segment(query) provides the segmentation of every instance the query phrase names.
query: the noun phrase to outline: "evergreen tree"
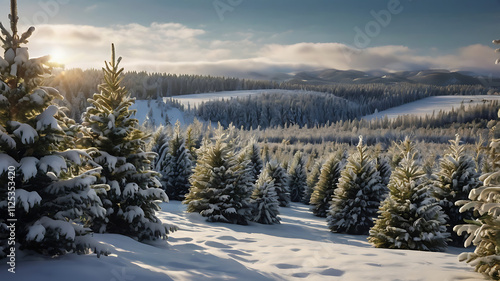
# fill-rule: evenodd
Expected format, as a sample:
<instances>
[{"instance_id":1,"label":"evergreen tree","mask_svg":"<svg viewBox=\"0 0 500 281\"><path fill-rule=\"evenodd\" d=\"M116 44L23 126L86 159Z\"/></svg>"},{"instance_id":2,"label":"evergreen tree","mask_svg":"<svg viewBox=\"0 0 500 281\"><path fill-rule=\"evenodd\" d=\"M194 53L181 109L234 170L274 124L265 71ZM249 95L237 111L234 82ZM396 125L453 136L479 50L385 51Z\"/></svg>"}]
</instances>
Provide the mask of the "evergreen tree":
<instances>
[{"instance_id":1,"label":"evergreen tree","mask_svg":"<svg viewBox=\"0 0 500 281\"><path fill-rule=\"evenodd\" d=\"M260 155L260 148L255 139L251 139L249 143L242 152L240 156L240 162L248 161L250 175L254 183L257 181L263 169L263 162Z\"/></svg>"},{"instance_id":2,"label":"evergreen tree","mask_svg":"<svg viewBox=\"0 0 500 281\"><path fill-rule=\"evenodd\" d=\"M373 225L373 219L376 215L379 205L385 194L386 190L380 182L379 172L376 170L374 161L369 158L366 145L364 146L362 136L357 146L357 151L348 158L347 164L341 174L337 188L334 193L327 219L330 230L334 232L353 234L368 234L369 230Z\"/></svg>"},{"instance_id":3,"label":"evergreen tree","mask_svg":"<svg viewBox=\"0 0 500 281\"><path fill-rule=\"evenodd\" d=\"M385 186L389 185L390 178L392 171L389 159L388 158L383 156L384 155L378 155L376 159L376 168L380 175L381 181L381 183Z\"/></svg>"},{"instance_id":4,"label":"evergreen tree","mask_svg":"<svg viewBox=\"0 0 500 281\"><path fill-rule=\"evenodd\" d=\"M158 171L162 174L161 182L169 198L173 200L183 200L189 191L190 184L189 179L192 173L192 163L191 156L185 145L185 140L180 131L180 123L178 120L175 125L174 135L170 141L168 148L163 149L159 162L160 166Z\"/></svg>"},{"instance_id":5,"label":"evergreen tree","mask_svg":"<svg viewBox=\"0 0 500 281\"><path fill-rule=\"evenodd\" d=\"M267 172L269 170L264 170L259 177L255 186L255 188L251 197L252 211L252 221L264 224L280 224L279 211L279 206L278 197L275 191L274 182Z\"/></svg>"},{"instance_id":6,"label":"evergreen tree","mask_svg":"<svg viewBox=\"0 0 500 281\"><path fill-rule=\"evenodd\" d=\"M290 197L292 202L301 202L306 190L307 186L307 177L304 165L304 160L301 152L297 151L295 154L291 164L288 170L290 180L289 183Z\"/></svg>"},{"instance_id":7,"label":"evergreen tree","mask_svg":"<svg viewBox=\"0 0 500 281\"><path fill-rule=\"evenodd\" d=\"M91 232L89 225L93 220L104 216L105 211L95 189L100 187L95 185L100 169L92 163L87 149L75 149L76 145L75 141L80 129L54 102L62 97L56 89L42 86L43 76L51 74L53 65L48 64L49 57L34 58L30 59L27 47L22 47L34 31L34 26L19 37L17 31L17 1L11 0L11 11L10 15L11 33L0 24L1 33L0 40L5 51L0 60L0 230L0 259L10 252L11 247L32 250L45 255L61 255L68 252L85 253L92 251L106 254L107 250L87 234ZM9 240L14 233L14 240Z\"/></svg>"},{"instance_id":8,"label":"evergreen tree","mask_svg":"<svg viewBox=\"0 0 500 281\"><path fill-rule=\"evenodd\" d=\"M265 170L267 174L271 177L274 183L275 191L277 193L279 205L281 207L289 207L291 200L290 201L289 182L289 176L286 169L282 168L278 162L272 160L266 164Z\"/></svg>"},{"instance_id":9,"label":"evergreen tree","mask_svg":"<svg viewBox=\"0 0 500 281\"><path fill-rule=\"evenodd\" d=\"M310 172L307 177L307 182L306 180L307 187L305 191L303 196L302 201L304 204L309 205L310 204L311 196L314 190L315 185L316 185L319 180L320 174L321 164L317 161L313 166L311 171Z\"/></svg>"},{"instance_id":10,"label":"evergreen tree","mask_svg":"<svg viewBox=\"0 0 500 281\"><path fill-rule=\"evenodd\" d=\"M435 199L431 196L424 170L417 163L417 153L414 146L408 138L404 141L409 144L401 146L410 149L401 151L402 159L390 177L389 187L389 195L382 203L380 207L378 219L375 220L375 225L370 231L369 241L377 247L383 248L404 249L431 251L439 251L444 250L447 246L446 240L449 235L446 231L446 216Z\"/></svg>"},{"instance_id":11,"label":"evergreen tree","mask_svg":"<svg viewBox=\"0 0 500 281\"><path fill-rule=\"evenodd\" d=\"M472 211L460 213L460 207L454 204L460 200L467 200L471 190L480 186L479 175L476 171L476 166L473 158L466 154L464 145L460 145L460 138L457 134L455 140L450 140L450 146L448 151L439 162L440 169L434 176L434 187L435 185L434 195L439 201L439 203L448 217L447 223L448 225L447 229L451 236L452 240L451 244L454 246L462 246L464 242L464 238L460 237L453 231L453 227L459 224L463 224L467 220L473 219Z\"/></svg>"},{"instance_id":12,"label":"evergreen tree","mask_svg":"<svg viewBox=\"0 0 500 281\"><path fill-rule=\"evenodd\" d=\"M467 232L470 236L465 241L464 246L467 247L472 244L476 247L474 252L470 252L462 253L459 257L459 261L464 261L474 266L476 271L496 280L500 280L500 244L499 240L500 234L500 168L500 153L497 151L500 144L500 139L493 139L490 144L490 150L493 157L493 171L488 173L483 174L480 178L483 182L482 186L471 190L469 196L469 200L461 200L456 202L456 205L461 206L460 212L472 210L479 216L474 220L467 221L469 224L458 225L453 228L459 236Z\"/></svg>"},{"instance_id":13,"label":"evergreen tree","mask_svg":"<svg viewBox=\"0 0 500 281\"><path fill-rule=\"evenodd\" d=\"M198 212L212 222L222 222L242 224L247 224L247 219L251 216L250 199L253 189L252 179L249 172L247 162L239 163L235 153L234 140L231 140L231 132L223 132L220 125L214 143L206 139L198 152L198 160L193 174L190 179L191 185L190 190L183 203L188 205L187 212Z\"/></svg>"},{"instance_id":14,"label":"evergreen tree","mask_svg":"<svg viewBox=\"0 0 500 281\"><path fill-rule=\"evenodd\" d=\"M318 183L315 185L314 190L311 197L310 203L312 206L312 210L313 214L319 217L327 217L328 212L332 198L334 192L337 187L338 183L341 173L342 165L340 160L339 162L339 155L332 155L325 163L322 167Z\"/></svg>"},{"instance_id":15,"label":"evergreen tree","mask_svg":"<svg viewBox=\"0 0 500 281\"><path fill-rule=\"evenodd\" d=\"M143 151L149 136L138 129L138 121L133 117L135 112L128 109L135 101L128 96L126 89L120 86L122 69L118 67L122 57L115 61L115 52L113 44L111 63L106 62L106 66L103 70L104 74L104 83L99 86L101 92L94 94L93 99L89 99L91 105L83 115L83 125L87 127L88 142L98 150L92 154L94 161L102 166L101 182L110 185L110 190L105 193L100 194L103 204L107 211L105 219L94 222L94 230L101 232L120 233L140 240L160 238L166 238L167 234L174 228L162 223L155 215L155 211L161 210L155 201L160 200L167 202L168 198L162 189L156 173L150 169L156 153Z\"/></svg>"}]
</instances>

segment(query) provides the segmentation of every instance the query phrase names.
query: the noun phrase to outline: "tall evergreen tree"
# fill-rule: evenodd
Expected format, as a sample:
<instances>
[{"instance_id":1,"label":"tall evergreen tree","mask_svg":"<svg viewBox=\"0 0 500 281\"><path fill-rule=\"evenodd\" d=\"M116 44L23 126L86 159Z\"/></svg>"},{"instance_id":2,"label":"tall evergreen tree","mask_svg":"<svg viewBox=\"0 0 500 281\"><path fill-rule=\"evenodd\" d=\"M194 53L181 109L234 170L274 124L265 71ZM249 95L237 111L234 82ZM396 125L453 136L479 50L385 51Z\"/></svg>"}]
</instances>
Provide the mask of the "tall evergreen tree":
<instances>
[{"instance_id":1,"label":"tall evergreen tree","mask_svg":"<svg viewBox=\"0 0 500 281\"><path fill-rule=\"evenodd\" d=\"M255 186L255 188L251 197L252 211L252 221L264 224L280 224L279 211L279 206L278 197L275 191L274 182L268 173L268 170L264 170L260 175Z\"/></svg>"},{"instance_id":2,"label":"tall evergreen tree","mask_svg":"<svg viewBox=\"0 0 500 281\"><path fill-rule=\"evenodd\" d=\"M455 205L462 206L460 212L472 210L477 214L477 218L469 221L465 224L455 226L454 230L459 235L466 233L470 235L465 241L464 246L467 247L472 244L476 247L474 252L468 252L462 253L459 257L459 261L464 261L475 267L475 271L483 274L495 280L500 280L500 243L499 239L500 235L500 168L500 154L497 149L500 145L500 139L493 139L490 143L489 147L493 162L493 171L483 174L480 179L483 183L483 185L470 191L469 200L458 200Z\"/></svg>"},{"instance_id":3,"label":"tall evergreen tree","mask_svg":"<svg viewBox=\"0 0 500 281\"><path fill-rule=\"evenodd\" d=\"M310 203L312 206L312 210L313 214L319 217L327 217L328 211L330 209L330 205L334 192L337 187L339 179L341 175L342 165L339 155L334 154L323 164L318 182L315 186L311 198Z\"/></svg>"},{"instance_id":4,"label":"tall evergreen tree","mask_svg":"<svg viewBox=\"0 0 500 281\"><path fill-rule=\"evenodd\" d=\"M407 138L404 142L408 143L400 147L410 150L405 150L401 151L402 159L390 177L389 187L389 196L381 203L378 219L375 220L375 225L370 231L369 241L377 247L386 248L419 250L428 251L439 251L444 250L447 246L446 240L449 235L446 231L446 216L437 202L431 195L428 185L428 181L422 168L417 163L417 152L412 142Z\"/></svg>"},{"instance_id":5,"label":"tall evergreen tree","mask_svg":"<svg viewBox=\"0 0 500 281\"><path fill-rule=\"evenodd\" d=\"M107 212L105 219L94 222L94 230L102 232L120 233L140 240L160 238L166 238L168 233L175 229L159 221L155 214L161 208L157 205L156 200L168 201L168 198L162 189L156 173L150 169L156 153L143 151L149 136L138 129L138 120L133 117L136 111L128 110L135 100L130 98L125 88L120 85L123 68L119 68L121 57L115 60L115 52L113 44L111 62L106 62L104 70L104 83L99 86L101 92L95 94L89 101L91 105L83 115L83 125L87 127L88 142L98 150L92 154L94 161L102 166L101 182L109 184L110 190L100 195Z\"/></svg>"},{"instance_id":6,"label":"tall evergreen tree","mask_svg":"<svg viewBox=\"0 0 500 281\"><path fill-rule=\"evenodd\" d=\"M304 165L305 165L302 153L298 150L295 154L291 164L290 165L288 170L290 182L289 183L290 197L292 202L301 202L306 190L307 186L307 176Z\"/></svg>"},{"instance_id":7,"label":"tall evergreen tree","mask_svg":"<svg viewBox=\"0 0 500 281\"><path fill-rule=\"evenodd\" d=\"M459 224L463 224L467 220L473 219L472 211L462 212L459 211L460 207L454 204L460 200L467 200L471 190L480 186L479 175L476 171L476 166L473 158L466 154L464 145L460 145L460 138L457 134L455 140L450 140L450 146L448 151L439 162L440 168L438 172L433 176L435 189L433 194L439 201L439 203L448 217L447 222L448 226L447 229L451 236L452 240L450 244L454 246L463 246L464 238L460 237L453 231L453 227Z\"/></svg>"},{"instance_id":8,"label":"tall evergreen tree","mask_svg":"<svg viewBox=\"0 0 500 281\"><path fill-rule=\"evenodd\" d=\"M305 191L303 196L302 201L304 204L309 205L310 203L311 197L314 190L315 185L318 183L320 176L321 163L317 162L313 165L312 169L309 174L308 174L306 183L307 187Z\"/></svg>"},{"instance_id":9,"label":"tall evergreen tree","mask_svg":"<svg viewBox=\"0 0 500 281\"><path fill-rule=\"evenodd\" d=\"M282 168L280 164L276 161L272 160L266 164L265 170L268 175L272 178L274 183L275 191L277 193L279 205L281 207L289 207L291 200L290 201L289 182L289 176L286 169Z\"/></svg>"},{"instance_id":10,"label":"tall evergreen tree","mask_svg":"<svg viewBox=\"0 0 500 281\"><path fill-rule=\"evenodd\" d=\"M185 140L181 132L180 123L178 120L175 125L174 135L170 141L168 148L163 149L159 162L159 171L162 175L161 182L170 200L183 200L189 191L190 184L189 179L192 173L192 163L191 156L185 144Z\"/></svg>"},{"instance_id":11,"label":"tall evergreen tree","mask_svg":"<svg viewBox=\"0 0 500 281\"><path fill-rule=\"evenodd\" d=\"M198 160L193 174L190 179L191 185L190 190L183 203L188 205L187 212L197 212L206 217L208 221L215 222L222 222L242 224L247 224L247 221L251 214L250 201L250 197L253 191L252 179L249 172L247 162L239 163L235 151L235 147L231 144L235 142L231 138L231 132L224 132L220 126L214 143L206 139L198 152Z\"/></svg>"},{"instance_id":12,"label":"tall evergreen tree","mask_svg":"<svg viewBox=\"0 0 500 281\"><path fill-rule=\"evenodd\" d=\"M337 188L334 193L327 219L330 230L334 232L353 234L368 234L369 230L373 225L373 219L376 215L380 202L385 195L386 190L381 183L379 172L375 169L375 164L368 154L366 144L364 146L362 136L357 146L357 151L348 158L346 166L342 172Z\"/></svg>"},{"instance_id":13,"label":"tall evergreen tree","mask_svg":"<svg viewBox=\"0 0 500 281\"><path fill-rule=\"evenodd\" d=\"M104 216L105 211L95 190L99 168L93 164L86 149L75 149L75 138L80 130L73 120L67 118L63 112L53 101L63 98L56 89L42 86L43 76L51 74L52 70L48 57L30 59L27 47L22 47L34 31L34 27L29 28L27 32L19 36L17 29L17 1L11 0L10 32L0 24L1 33L0 40L5 51L4 56L0 58L0 227L0 258L10 253L10 247L32 250L45 255L60 255L68 252L85 253L93 251L99 254L108 252L87 234L91 232L89 225L93 220Z\"/></svg>"}]
</instances>

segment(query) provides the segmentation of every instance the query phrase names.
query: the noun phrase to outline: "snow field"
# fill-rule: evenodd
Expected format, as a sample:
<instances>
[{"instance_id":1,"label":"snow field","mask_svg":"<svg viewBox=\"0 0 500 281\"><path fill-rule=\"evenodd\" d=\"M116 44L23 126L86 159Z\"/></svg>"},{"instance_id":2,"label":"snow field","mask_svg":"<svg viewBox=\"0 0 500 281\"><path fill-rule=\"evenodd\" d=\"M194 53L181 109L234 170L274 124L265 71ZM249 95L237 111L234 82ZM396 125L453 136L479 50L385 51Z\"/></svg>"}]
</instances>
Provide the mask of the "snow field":
<instances>
[{"instance_id":1,"label":"snow field","mask_svg":"<svg viewBox=\"0 0 500 281\"><path fill-rule=\"evenodd\" d=\"M373 114L363 117L364 119L371 120L376 118L380 119L387 115L390 120L401 115L414 115L421 116L430 115L434 112L437 114L440 110L447 111L451 111L453 107L456 109L460 107L462 102L466 108L470 105L476 105L482 103L485 101L500 100L500 96L486 95L464 95L460 96L438 96L428 97L420 100L395 107Z\"/></svg>"},{"instance_id":2,"label":"snow field","mask_svg":"<svg viewBox=\"0 0 500 281\"><path fill-rule=\"evenodd\" d=\"M483 280L481 275L474 272L469 265L459 262L457 258L462 249L451 248L444 253L381 249L373 248L367 241L365 236L357 236L329 233L325 219L313 216L307 206L293 202L291 208L280 208L282 221L281 225L263 225L255 223L246 226L207 222L198 214L185 212L186 206L177 201L161 204L162 210L156 214L165 222L177 224L181 228L170 235L169 241L155 241L150 245L138 242L130 238L114 234L93 234L101 243L111 249L112 255L98 259L95 255L80 255L70 254L63 257L51 258L34 255L24 256L18 251L20 255L16 275L9 274L5 264L0 265L0 280L37 280L42 281L67 280L71 277L71 281L108 280L246 280L250 281L269 280L432 280L440 281L449 280Z\"/></svg>"}]
</instances>

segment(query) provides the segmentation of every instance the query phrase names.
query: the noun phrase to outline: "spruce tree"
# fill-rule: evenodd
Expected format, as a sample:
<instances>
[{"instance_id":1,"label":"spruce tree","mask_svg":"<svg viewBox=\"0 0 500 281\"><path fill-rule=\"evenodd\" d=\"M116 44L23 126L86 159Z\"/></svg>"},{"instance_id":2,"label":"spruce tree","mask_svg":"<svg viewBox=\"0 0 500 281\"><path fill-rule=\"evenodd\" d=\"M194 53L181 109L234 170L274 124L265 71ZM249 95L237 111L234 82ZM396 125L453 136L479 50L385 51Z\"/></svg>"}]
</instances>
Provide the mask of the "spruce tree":
<instances>
[{"instance_id":1,"label":"spruce tree","mask_svg":"<svg viewBox=\"0 0 500 281\"><path fill-rule=\"evenodd\" d=\"M248 161L250 175L254 183L257 181L263 169L263 162L261 158L260 152L260 148L255 139L252 138L240 155L240 162Z\"/></svg>"},{"instance_id":2,"label":"spruce tree","mask_svg":"<svg viewBox=\"0 0 500 281\"><path fill-rule=\"evenodd\" d=\"M297 151L294 156L292 162L289 167L288 171L290 180L289 183L290 197L292 202L301 202L305 193L307 186L307 176L304 165L305 165L302 153L299 151Z\"/></svg>"},{"instance_id":3,"label":"spruce tree","mask_svg":"<svg viewBox=\"0 0 500 281\"><path fill-rule=\"evenodd\" d=\"M304 204L309 205L310 203L311 197L315 186L319 180L320 174L321 165L318 161L313 165L312 170L308 174L306 183L307 187L305 191L303 196L302 201Z\"/></svg>"},{"instance_id":4,"label":"spruce tree","mask_svg":"<svg viewBox=\"0 0 500 281\"><path fill-rule=\"evenodd\" d=\"M166 238L168 233L175 229L163 223L156 217L155 212L161 210L156 201L168 201L168 197L162 189L156 173L150 169L156 153L143 151L145 144L150 137L138 129L138 120L134 118L135 112L129 109L136 99L130 98L125 88L121 86L123 68L119 68L121 57L115 60L115 50L113 44L111 61L105 63L104 74L104 83L99 86L100 92L95 94L89 101L91 105L83 115L83 125L87 127L88 142L98 150L92 154L94 161L102 166L101 182L109 185L111 189L100 195L106 210L106 219L95 221L93 227L95 231L102 232L118 233L140 240L160 238Z\"/></svg>"},{"instance_id":5,"label":"spruce tree","mask_svg":"<svg viewBox=\"0 0 500 281\"><path fill-rule=\"evenodd\" d=\"M500 154L497 149L500 145L500 139L493 139L489 146L491 154L493 157L493 171L488 173L483 174L479 179L483 181L483 185L470 191L469 200L460 200L456 202L456 206L462 206L460 210L462 212L472 210L477 214L477 218L469 221L465 224L455 226L454 230L459 235L466 233L470 235L465 241L464 246L467 247L472 244L476 247L474 252L470 252L462 253L459 257L459 261L464 261L475 267L476 271L496 280L500 280L500 244L499 240L500 234L500 168Z\"/></svg>"},{"instance_id":6,"label":"spruce tree","mask_svg":"<svg viewBox=\"0 0 500 281\"><path fill-rule=\"evenodd\" d=\"M331 156L322 166L320 175L318 183L315 185L314 190L311 197L310 204L312 205L311 209L314 215L321 217L327 217L328 211L330 209L330 205L334 192L337 187L339 179L341 175L342 165L339 155L336 154Z\"/></svg>"},{"instance_id":7,"label":"spruce tree","mask_svg":"<svg viewBox=\"0 0 500 281\"><path fill-rule=\"evenodd\" d=\"M405 149L410 149L401 151L402 159L390 177L389 187L389 195L381 204L378 217L375 221L375 225L370 231L369 241L377 247L381 248L404 249L431 251L439 251L444 250L447 246L446 240L449 235L446 231L446 216L437 202L431 195L429 190L428 181L425 176L425 172L417 162L418 157L415 147L408 138L403 142L408 143L401 146Z\"/></svg>"},{"instance_id":8,"label":"spruce tree","mask_svg":"<svg viewBox=\"0 0 500 281\"><path fill-rule=\"evenodd\" d=\"M348 158L346 166L342 172L337 188L334 193L327 219L330 230L333 232L353 234L368 234L369 230L373 225L373 219L376 215L379 205L385 194L386 190L381 183L379 172L375 169L375 164L368 154L367 147L363 143L362 136L357 146L357 151Z\"/></svg>"},{"instance_id":9,"label":"spruce tree","mask_svg":"<svg viewBox=\"0 0 500 281\"><path fill-rule=\"evenodd\" d=\"M185 140L181 133L180 122L176 121L175 127L173 136L169 143L168 148L164 148L161 153L160 157L158 170L161 174L161 182L169 199L182 201L185 197L185 196L189 191L190 184L189 179L192 173L192 163L191 156L185 144Z\"/></svg>"},{"instance_id":10,"label":"spruce tree","mask_svg":"<svg viewBox=\"0 0 500 281\"><path fill-rule=\"evenodd\" d=\"M251 219L252 221L264 224L280 224L279 211L279 206L278 197L275 191L274 182L268 173L268 170L264 170L259 177L255 186L255 188L251 197L252 211L252 215Z\"/></svg>"},{"instance_id":11,"label":"spruce tree","mask_svg":"<svg viewBox=\"0 0 500 281\"><path fill-rule=\"evenodd\" d=\"M471 190L480 186L479 175L476 171L476 166L473 158L466 154L464 145L460 145L460 138L457 134L455 140L450 140L450 146L448 151L439 162L440 168L438 172L433 176L435 189L433 194L439 201L439 203L448 217L447 222L447 227L448 233L451 233L451 245L456 246L463 246L464 238L460 237L453 231L453 227L459 224L463 224L467 220L473 219L472 211L462 212L459 211L460 207L454 204L460 200L467 200Z\"/></svg>"},{"instance_id":12,"label":"spruce tree","mask_svg":"<svg viewBox=\"0 0 500 281\"><path fill-rule=\"evenodd\" d=\"M93 220L104 216L105 211L95 189L100 187L95 185L100 168L93 164L86 148L75 149L76 145L75 140L81 129L53 103L62 97L56 89L42 86L43 77L51 74L53 65L48 63L49 57L34 58L30 59L27 47L22 47L34 31L33 27L19 37L17 29L17 4L15 0L11 0L10 32L0 24L1 33L0 40L5 51L3 57L0 56L0 187L0 258L10 253L10 247L17 247L52 256L70 252L87 253L93 251L99 254L108 252L88 234L91 232L89 225ZM14 234L15 240L8 240Z\"/></svg>"},{"instance_id":13,"label":"spruce tree","mask_svg":"<svg viewBox=\"0 0 500 281\"><path fill-rule=\"evenodd\" d=\"M187 212L198 212L210 222L221 222L243 224L247 224L247 220L251 216L250 197L253 191L253 186L247 162L239 163L236 154L234 144L235 140L232 140L233 134L227 131L223 131L219 124L215 143L205 138L203 145L199 150L197 163L193 174L190 179L191 187L183 203L188 205Z\"/></svg>"},{"instance_id":14,"label":"spruce tree","mask_svg":"<svg viewBox=\"0 0 500 281\"><path fill-rule=\"evenodd\" d=\"M286 207L290 206L290 202L291 202L290 198L289 185L289 176L286 169L282 168L280 164L276 161L272 160L266 164L265 170L267 174L271 177L274 183L275 191L277 193L279 205L281 207Z\"/></svg>"}]
</instances>

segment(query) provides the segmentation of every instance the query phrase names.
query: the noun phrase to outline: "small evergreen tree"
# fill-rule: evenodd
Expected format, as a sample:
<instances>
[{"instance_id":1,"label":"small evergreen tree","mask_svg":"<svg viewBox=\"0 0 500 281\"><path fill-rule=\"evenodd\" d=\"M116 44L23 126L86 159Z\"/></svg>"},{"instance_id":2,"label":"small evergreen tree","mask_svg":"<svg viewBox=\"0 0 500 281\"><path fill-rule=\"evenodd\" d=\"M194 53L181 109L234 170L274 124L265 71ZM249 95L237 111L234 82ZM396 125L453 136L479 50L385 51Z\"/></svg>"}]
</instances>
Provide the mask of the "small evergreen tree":
<instances>
[{"instance_id":1,"label":"small evergreen tree","mask_svg":"<svg viewBox=\"0 0 500 281\"><path fill-rule=\"evenodd\" d=\"M190 179L191 185L190 190L183 203L188 205L187 212L197 212L206 217L208 221L215 222L222 222L242 224L247 224L247 221L251 214L250 199L253 189L247 163L238 163L235 153L235 147L230 144L235 142L230 139L231 133L223 132L220 125L214 143L206 139L198 152L198 160L193 174Z\"/></svg>"},{"instance_id":2,"label":"small evergreen tree","mask_svg":"<svg viewBox=\"0 0 500 281\"><path fill-rule=\"evenodd\" d=\"M263 162L260 155L260 148L255 139L251 139L249 143L242 152L240 156L240 162L248 161L250 175L254 183L257 181L263 169Z\"/></svg>"},{"instance_id":3,"label":"small evergreen tree","mask_svg":"<svg viewBox=\"0 0 500 281\"><path fill-rule=\"evenodd\" d=\"M155 201L160 200L167 202L168 198L162 189L156 173L150 169L156 153L147 153L143 149L149 136L138 129L138 120L133 117L135 112L128 109L135 101L128 96L126 89L120 86L122 69L118 67L122 57L115 61L115 52L113 44L111 63L106 62L106 66L103 70L104 74L104 83L99 86L101 93L94 94L93 99L89 99L91 105L83 115L83 125L87 127L88 142L98 150L92 154L94 161L102 166L101 182L110 185L110 191L99 194L107 211L105 219L94 222L94 230L100 232L120 233L140 240L160 238L166 238L168 233L176 228L163 224L155 215L160 208Z\"/></svg>"},{"instance_id":4,"label":"small evergreen tree","mask_svg":"<svg viewBox=\"0 0 500 281\"><path fill-rule=\"evenodd\" d=\"M474 160L465 153L465 146L460 144L460 138L457 134L455 140L450 140L450 146L448 152L444 155L439 164L441 169L433 176L435 189L433 194L439 201L439 203L448 217L447 221L448 227L448 233L451 233L451 244L454 246L462 246L464 242L464 238L460 237L453 231L453 227L459 224L463 224L467 220L473 219L472 211L460 213L459 208L461 207L455 205L456 201L467 200L471 190L481 185Z\"/></svg>"},{"instance_id":5,"label":"small evergreen tree","mask_svg":"<svg viewBox=\"0 0 500 281\"><path fill-rule=\"evenodd\" d=\"M265 168L266 172L272 179L274 183L275 191L277 193L279 205L281 207L289 207L291 200L290 201L289 182L289 176L286 169L282 168L278 162L272 160L267 163Z\"/></svg>"},{"instance_id":6,"label":"small evergreen tree","mask_svg":"<svg viewBox=\"0 0 500 281\"><path fill-rule=\"evenodd\" d=\"M95 189L99 187L95 185L100 170L91 162L88 149L76 149L76 137L80 130L73 120L69 119L58 106L54 105L54 100L63 98L56 89L42 86L42 77L52 73L52 66L48 63L49 57L30 59L27 47L21 47L33 33L34 26L19 37L17 30L17 1L11 0L10 24L12 33L8 31L0 24L1 33L0 40L5 51L0 60L0 227L0 258L4 257L12 247L31 250L48 255L61 255L68 252L85 253L92 251L106 254L107 250L87 234L91 232L89 226L94 219L104 217L105 211ZM14 225L16 229L6 227ZM15 201L15 206L10 205Z\"/></svg>"},{"instance_id":7,"label":"small evergreen tree","mask_svg":"<svg viewBox=\"0 0 500 281\"><path fill-rule=\"evenodd\" d=\"M379 172L376 170L374 161L370 159L367 151L367 147L363 144L362 136L357 146L357 151L348 158L347 165L341 173L337 189L335 190L331 205L327 219L330 230L334 232L353 234L368 234L369 229L373 226L373 219L376 215L379 205L385 194L386 190L381 183Z\"/></svg>"},{"instance_id":8,"label":"small evergreen tree","mask_svg":"<svg viewBox=\"0 0 500 281\"><path fill-rule=\"evenodd\" d=\"M185 140L180 131L180 123L178 120L175 125L174 135L170 141L168 148L163 149L159 162L160 166L158 171L162 174L161 181L168 197L172 200L183 200L189 191L190 184L189 179L192 173L192 163L191 156L185 145Z\"/></svg>"},{"instance_id":9,"label":"small evergreen tree","mask_svg":"<svg viewBox=\"0 0 500 281\"><path fill-rule=\"evenodd\" d=\"M307 175L305 170L303 157L301 152L298 150L295 154L291 164L288 170L290 180L289 183L290 197L292 202L301 202L304 195L307 187Z\"/></svg>"},{"instance_id":10,"label":"small evergreen tree","mask_svg":"<svg viewBox=\"0 0 500 281\"><path fill-rule=\"evenodd\" d=\"M304 204L309 205L310 204L311 196L314 190L315 185L316 185L319 180L320 174L321 164L317 161L313 166L312 170L310 172L307 177L307 182L306 180L307 187L305 191L303 196L302 201Z\"/></svg>"},{"instance_id":11,"label":"small evergreen tree","mask_svg":"<svg viewBox=\"0 0 500 281\"><path fill-rule=\"evenodd\" d=\"M431 197L430 191L427 185L428 183L423 170L417 163L417 153L413 145L407 137L403 146L406 150L401 151L402 158L392 175L388 186L389 190L389 196L381 203L378 219L375 220L375 225L370 231L369 241L377 247L382 248L405 249L429 251L439 251L444 250L447 246L446 240L449 235L446 231L446 216L435 199Z\"/></svg>"},{"instance_id":12,"label":"small evergreen tree","mask_svg":"<svg viewBox=\"0 0 500 281\"><path fill-rule=\"evenodd\" d=\"M339 155L332 155L325 163L322 167L318 183L315 185L314 190L311 197L310 203L312 206L312 210L313 214L319 217L327 217L328 212L332 198L334 192L337 187L338 183L341 173L342 165L340 160L339 162Z\"/></svg>"},{"instance_id":13,"label":"small evergreen tree","mask_svg":"<svg viewBox=\"0 0 500 281\"><path fill-rule=\"evenodd\" d=\"M267 170L264 170L257 181L254 191L251 197L252 211L252 221L264 224L280 224L279 211L279 206L278 197L275 191L274 182L270 176L268 175Z\"/></svg>"}]
</instances>

